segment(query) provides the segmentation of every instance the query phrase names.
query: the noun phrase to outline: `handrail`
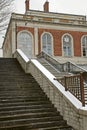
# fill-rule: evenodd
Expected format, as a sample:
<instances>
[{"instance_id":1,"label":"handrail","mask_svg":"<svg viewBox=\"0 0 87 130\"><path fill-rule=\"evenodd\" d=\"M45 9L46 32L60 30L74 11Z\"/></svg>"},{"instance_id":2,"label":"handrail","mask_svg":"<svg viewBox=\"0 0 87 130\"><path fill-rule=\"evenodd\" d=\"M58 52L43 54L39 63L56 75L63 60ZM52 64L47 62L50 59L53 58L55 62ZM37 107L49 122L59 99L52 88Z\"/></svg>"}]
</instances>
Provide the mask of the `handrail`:
<instances>
[{"instance_id":1,"label":"handrail","mask_svg":"<svg viewBox=\"0 0 87 130\"><path fill-rule=\"evenodd\" d=\"M50 55L43 51L38 55L37 54L37 58L44 58L57 69L61 72L63 72L63 64L60 63L54 58Z\"/></svg>"},{"instance_id":2,"label":"handrail","mask_svg":"<svg viewBox=\"0 0 87 130\"><path fill-rule=\"evenodd\" d=\"M39 58L44 58L50 63L57 69L61 72L67 72L77 74L78 73L87 72L87 70L84 69L77 65L73 63L68 61L69 62L63 63L58 62L55 58L54 58L50 55L43 51L38 55L36 56Z\"/></svg>"},{"instance_id":3,"label":"handrail","mask_svg":"<svg viewBox=\"0 0 87 130\"><path fill-rule=\"evenodd\" d=\"M67 66L65 68L67 69L64 69L68 72L74 73L78 74L76 73L87 72L87 70L73 63L68 61L69 62L64 63L64 66Z\"/></svg>"},{"instance_id":4,"label":"handrail","mask_svg":"<svg viewBox=\"0 0 87 130\"><path fill-rule=\"evenodd\" d=\"M80 73L80 74L72 76L63 76L65 77L58 79L54 79L59 81L57 82L59 82L65 87L65 91L69 91L78 99L80 100L78 101L81 101L83 106L85 106L85 102L84 91L84 83L82 73Z\"/></svg>"}]
</instances>

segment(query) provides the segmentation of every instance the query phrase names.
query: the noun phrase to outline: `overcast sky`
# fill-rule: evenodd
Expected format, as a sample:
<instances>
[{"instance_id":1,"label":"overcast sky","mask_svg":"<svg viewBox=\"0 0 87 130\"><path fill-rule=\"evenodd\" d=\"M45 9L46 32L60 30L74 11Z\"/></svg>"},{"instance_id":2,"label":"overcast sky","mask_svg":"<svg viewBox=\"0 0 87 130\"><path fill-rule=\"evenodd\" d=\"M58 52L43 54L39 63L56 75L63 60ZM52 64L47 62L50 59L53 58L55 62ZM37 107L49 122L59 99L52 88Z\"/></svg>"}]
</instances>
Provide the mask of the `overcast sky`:
<instances>
[{"instance_id":1,"label":"overcast sky","mask_svg":"<svg viewBox=\"0 0 87 130\"><path fill-rule=\"evenodd\" d=\"M51 12L65 13L76 14L87 15L87 0L48 0L49 2L49 7ZM44 4L46 0L30 0L30 9L37 10L43 10L43 4ZM25 9L25 0L15 0L15 2L16 12L20 13L24 13Z\"/></svg>"}]
</instances>

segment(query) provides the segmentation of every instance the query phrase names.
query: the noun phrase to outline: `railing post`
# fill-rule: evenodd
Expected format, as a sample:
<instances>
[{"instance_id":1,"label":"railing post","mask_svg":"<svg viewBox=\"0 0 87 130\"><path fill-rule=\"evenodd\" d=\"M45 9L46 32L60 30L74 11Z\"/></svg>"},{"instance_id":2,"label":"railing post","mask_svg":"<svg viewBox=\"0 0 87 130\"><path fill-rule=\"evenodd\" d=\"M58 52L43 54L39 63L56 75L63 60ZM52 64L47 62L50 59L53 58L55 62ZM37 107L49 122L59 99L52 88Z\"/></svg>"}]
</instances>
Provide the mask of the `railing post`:
<instances>
[{"instance_id":1,"label":"railing post","mask_svg":"<svg viewBox=\"0 0 87 130\"><path fill-rule=\"evenodd\" d=\"M64 80L65 86L64 84L65 88L65 92L66 91L68 90L67 85L67 77L65 75Z\"/></svg>"},{"instance_id":2,"label":"railing post","mask_svg":"<svg viewBox=\"0 0 87 130\"><path fill-rule=\"evenodd\" d=\"M80 85L81 97L81 101L83 106L85 106L85 99L84 94L84 90L83 77L81 72L80 75Z\"/></svg>"}]
</instances>

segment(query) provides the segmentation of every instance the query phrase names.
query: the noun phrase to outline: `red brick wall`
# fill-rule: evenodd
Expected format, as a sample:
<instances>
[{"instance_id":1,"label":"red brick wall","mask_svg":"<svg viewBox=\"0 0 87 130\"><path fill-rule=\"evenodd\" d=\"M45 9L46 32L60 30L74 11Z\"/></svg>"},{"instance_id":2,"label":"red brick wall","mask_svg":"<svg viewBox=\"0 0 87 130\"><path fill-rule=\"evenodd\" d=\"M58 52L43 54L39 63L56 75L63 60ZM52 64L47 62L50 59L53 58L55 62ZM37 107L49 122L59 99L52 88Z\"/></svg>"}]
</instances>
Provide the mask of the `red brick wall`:
<instances>
[{"instance_id":1,"label":"red brick wall","mask_svg":"<svg viewBox=\"0 0 87 130\"><path fill-rule=\"evenodd\" d=\"M81 56L81 38L83 35L87 35L87 32L82 32L74 31L58 30L44 29L39 29L39 39L40 39L40 38L43 32L48 32L52 34L53 38L54 53L55 56L62 56L62 36L66 33L70 34L73 38L73 42L74 52L74 56ZM41 51L40 41L41 42L40 40L39 41L39 51Z\"/></svg>"},{"instance_id":2,"label":"red brick wall","mask_svg":"<svg viewBox=\"0 0 87 130\"><path fill-rule=\"evenodd\" d=\"M34 28L29 28L31 27L27 28L29 27L17 27L17 33L24 30L31 32L34 37Z\"/></svg>"},{"instance_id":3,"label":"red brick wall","mask_svg":"<svg viewBox=\"0 0 87 130\"><path fill-rule=\"evenodd\" d=\"M47 29L39 29L39 51L41 51L41 37L42 33L47 32L51 33L53 37L53 43L54 51L54 55L62 56L60 55L62 55L61 52L61 40L60 35L57 30L53 30L49 29L51 30Z\"/></svg>"},{"instance_id":4,"label":"red brick wall","mask_svg":"<svg viewBox=\"0 0 87 130\"><path fill-rule=\"evenodd\" d=\"M70 34L73 38L73 42L74 52L74 56L81 56L81 38L83 35L87 35L87 32L82 32L74 31L60 30L47 29L39 28L38 31L38 46L39 48L38 49L40 54L41 50L41 35L45 32L51 33L53 37L53 42L54 52L53 52L55 56L62 56L62 36L66 33ZM33 37L34 35L34 28L29 28L31 27L27 28L29 27L17 27L17 32L24 30L26 30L32 33Z\"/></svg>"}]
</instances>

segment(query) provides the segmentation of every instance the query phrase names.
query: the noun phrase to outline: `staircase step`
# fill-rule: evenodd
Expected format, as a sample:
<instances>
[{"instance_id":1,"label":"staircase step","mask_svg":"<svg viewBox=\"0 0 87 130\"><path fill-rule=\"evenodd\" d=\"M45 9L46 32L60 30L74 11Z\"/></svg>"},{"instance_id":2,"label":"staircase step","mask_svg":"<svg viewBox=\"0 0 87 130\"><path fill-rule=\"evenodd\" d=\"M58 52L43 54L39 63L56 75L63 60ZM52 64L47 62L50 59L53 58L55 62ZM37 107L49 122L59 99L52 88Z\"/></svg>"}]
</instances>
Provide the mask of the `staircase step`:
<instances>
[{"instance_id":1,"label":"staircase step","mask_svg":"<svg viewBox=\"0 0 87 130\"><path fill-rule=\"evenodd\" d=\"M32 95L32 99L31 96L31 95L26 96L28 95L9 95L11 96L7 95L9 96L4 95L1 97L0 95L0 100L3 101L10 100L14 99L12 100L16 99L14 100L18 99L19 101L19 98L22 99L26 100L24 99L34 100L43 99L47 98L46 95L42 95L42 96L38 94L39 95Z\"/></svg>"},{"instance_id":2,"label":"staircase step","mask_svg":"<svg viewBox=\"0 0 87 130\"><path fill-rule=\"evenodd\" d=\"M21 106L34 105L41 105L39 104L45 105L49 105L49 107L51 103L49 102L51 101L32 101L28 102L30 101L26 102L25 101L23 102L13 102L9 103L11 102L7 103L0 103L0 108L3 107L9 106L7 107L14 106Z\"/></svg>"},{"instance_id":3,"label":"staircase step","mask_svg":"<svg viewBox=\"0 0 87 130\"><path fill-rule=\"evenodd\" d=\"M25 74L25 73L16 59L10 58L0 58L0 130L41 130L72 130L72 129L63 118L54 106L46 95L40 87L38 83L36 81L31 74ZM49 67L48 65L45 66Z\"/></svg>"},{"instance_id":4,"label":"staircase step","mask_svg":"<svg viewBox=\"0 0 87 130\"><path fill-rule=\"evenodd\" d=\"M37 118L38 117L34 118L20 119L13 120L3 121L0 122L0 127L7 125L8 127L8 125L11 126L14 124L16 125L19 124L21 125L22 124L25 122L27 123L31 123L32 121L32 123L39 122L44 122L44 121L48 122L49 120L49 122L54 121L60 121L60 123L63 119L62 116L56 116L54 117L45 117L41 118L43 117Z\"/></svg>"},{"instance_id":5,"label":"staircase step","mask_svg":"<svg viewBox=\"0 0 87 130\"><path fill-rule=\"evenodd\" d=\"M56 108L49 108L43 109L45 108L40 108L34 109L36 108L31 109L25 108L27 109L20 109L16 110L18 109L13 110L9 110L3 111L5 110L1 111L0 112L0 116L6 116L10 115L14 114L12 115L17 114L29 113L33 112L31 113L44 112L49 112L47 111L51 112L55 112L56 110ZM25 112L25 110L26 110L26 111Z\"/></svg>"},{"instance_id":6,"label":"staircase step","mask_svg":"<svg viewBox=\"0 0 87 130\"><path fill-rule=\"evenodd\" d=\"M37 130L74 130L72 127L68 126L56 126L54 127L50 126L52 127L41 128ZM34 128L34 130L35 130L35 129Z\"/></svg>"},{"instance_id":7,"label":"staircase step","mask_svg":"<svg viewBox=\"0 0 87 130\"><path fill-rule=\"evenodd\" d=\"M58 126L63 126L61 125L66 126L66 122L62 120L63 121L45 121L47 122L43 121L45 122L40 122L40 121L36 123L37 122L33 122L33 119L31 124L29 120L28 121L26 120L25 124L23 124L24 122L20 124L14 124L13 122L12 126L10 123L8 123L7 128L12 128L13 127L14 128L18 127L16 128L20 127L19 128L21 127L23 129L24 128L25 129L38 128L45 128L51 126L55 126L53 127ZM6 128L5 126L1 126L0 128Z\"/></svg>"},{"instance_id":8,"label":"staircase step","mask_svg":"<svg viewBox=\"0 0 87 130\"><path fill-rule=\"evenodd\" d=\"M7 103L5 104L10 103L14 103L27 102L33 102L38 101L36 102L40 101L44 102L49 101L48 98L44 97L40 98L33 98L29 97L31 98L23 97L19 98L15 97L17 98L10 98L6 99L4 98L0 98L0 102L1 104L4 103L2 104Z\"/></svg>"},{"instance_id":9,"label":"staircase step","mask_svg":"<svg viewBox=\"0 0 87 130\"><path fill-rule=\"evenodd\" d=\"M39 117L37 118L44 117L42 118L47 117L51 117L59 115L59 112L53 112L47 111L49 112L37 112L39 113L35 112L31 113L25 113L27 112L23 113L16 114L12 113L12 115L10 112L10 115L2 116L4 115L0 116L0 122L3 121L11 120L22 119L32 118L36 118ZM26 109L25 108L25 110L26 110Z\"/></svg>"},{"instance_id":10,"label":"staircase step","mask_svg":"<svg viewBox=\"0 0 87 130\"><path fill-rule=\"evenodd\" d=\"M4 111L2 110L6 111L10 109L11 111L16 109L17 110L21 109L19 110L24 109L34 109L35 108L36 109L44 107L44 109L53 107L53 105L45 104L41 104L39 105L35 104L33 105L28 105L24 106L26 105L14 106L12 106L8 107L10 106L5 107L1 107L0 110L0 111Z\"/></svg>"}]
</instances>

